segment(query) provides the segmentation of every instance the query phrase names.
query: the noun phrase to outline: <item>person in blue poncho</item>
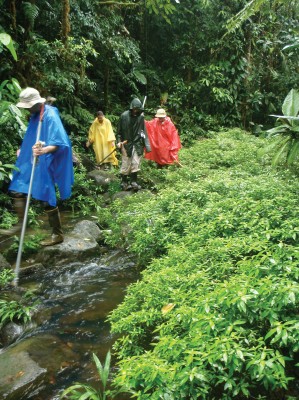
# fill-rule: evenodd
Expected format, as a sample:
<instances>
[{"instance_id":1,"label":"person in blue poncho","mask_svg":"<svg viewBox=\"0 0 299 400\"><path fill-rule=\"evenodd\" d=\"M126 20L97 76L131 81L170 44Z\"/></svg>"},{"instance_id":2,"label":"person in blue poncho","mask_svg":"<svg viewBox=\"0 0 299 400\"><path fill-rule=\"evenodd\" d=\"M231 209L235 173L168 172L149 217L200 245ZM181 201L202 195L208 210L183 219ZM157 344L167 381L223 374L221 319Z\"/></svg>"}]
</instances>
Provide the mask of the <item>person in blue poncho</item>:
<instances>
[{"instance_id":1,"label":"person in blue poncho","mask_svg":"<svg viewBox=\"0 0 299 400\"><path fill-rule=\"evenodd\" d=\"M26 202L26 196L29 188L33 156L38 157L35 168L32 186L32 197L43 202L52 231L51 238L40 243L45 246L54 245L63 241L63 234L60 217L56 196L56 187L58 188L61 200L68 199L71 195L71 189L74 180L71 143L62 123L57 108L45 103L46 99L41 97L39 92L33 88L26 88L20 93L19 100L16 107L29 109L31 116L28 127L23 140L15 166L19 169L14 172L9 188L11 194L14 202L14 207L19 218L19 222L11 229L0 233L10 235L17 233L21 229L23 221ZM40 118L41 122L40 140L36 144L37 131Z\"/></svg>"}]
</instances>

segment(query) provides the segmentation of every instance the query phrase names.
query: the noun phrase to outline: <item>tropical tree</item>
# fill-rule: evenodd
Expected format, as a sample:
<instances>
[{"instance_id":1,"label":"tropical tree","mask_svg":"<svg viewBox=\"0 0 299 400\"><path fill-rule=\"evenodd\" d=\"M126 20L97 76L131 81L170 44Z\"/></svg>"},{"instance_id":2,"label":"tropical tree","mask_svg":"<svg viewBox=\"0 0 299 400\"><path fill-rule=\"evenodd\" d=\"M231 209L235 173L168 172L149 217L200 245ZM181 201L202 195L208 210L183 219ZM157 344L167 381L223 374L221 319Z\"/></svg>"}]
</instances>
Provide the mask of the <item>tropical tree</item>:
<instances>
[{"instance_id":1,"label":"tropical tree","mask_svg":"<svg viewBox=\"0 0 299 400\"><path fill-rule=\"evenodd\" d=\"M276 152L273 161L274 165L283 160L289 165L293 164L299 158L299 91L292 89L288 94L285 99L282 106L282 111L283 115L272 115L272 117L276 117L279 125L267 131L270 138L274 138L274 141L269 148L275 148Z\"/></svg>"}]
</instances>

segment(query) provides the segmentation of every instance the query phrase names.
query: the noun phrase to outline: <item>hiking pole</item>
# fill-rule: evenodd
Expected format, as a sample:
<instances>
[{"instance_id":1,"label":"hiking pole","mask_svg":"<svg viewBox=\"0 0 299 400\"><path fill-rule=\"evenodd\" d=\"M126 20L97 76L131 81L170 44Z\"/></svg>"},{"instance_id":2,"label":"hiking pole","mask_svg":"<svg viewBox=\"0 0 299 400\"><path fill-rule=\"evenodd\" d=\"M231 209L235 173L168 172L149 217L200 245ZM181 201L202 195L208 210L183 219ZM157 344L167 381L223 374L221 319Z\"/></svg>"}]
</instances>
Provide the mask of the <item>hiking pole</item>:
<instances>
[{"instance_id":1,"label":"hiking pole","mask_svg":"<svg viewBox=\"0 0 299 400\"><path fill-rule=\"evenodd\" d=\"M170 155L173 160L174 164L178 165L179 167L183 167L183 165L179 162L178 158L177 158L171 154Z\"/></svg>"},{"instance_id":2,"label":"hiking pole","mask_svg":"<svg viewBox=\"0 0 299 400\"><path fill-rule=\"evenodd\" d=\"M148 96L145 96L143 101L142 108L144 108L147 97Z\"/></svg>"},{"instance_id":3,"label":"hiking pole","mask_svg":"<svg viewBox=\"0 0 299 400\"><path fill-rule=\"evenodd\" d=\"M14 286L18 286L19 274L22 252L23 244L25 233L27 222L29 208L30 200L32 189L34 175L36 163L37 161L37 156L34 156L33 159L32 167L27 197L26 201L26 205L25 209L24 216L20 238L15 269L15 277L13 283ZM39 123L38 123L36 140L36 144L39 142L44 111L44 105L42 105L42 107L40 111Z\"/></svg>"},{"instance_id":4,"label":"hiking pole","mask_svg":"<svg viewBox=\"0 0 299 400\"><path fill-rule=\"evenodd\" d=\"M107 159L107 158L117 150L117 147L115 147L111 152L98 163L99 165L103 163L103 161ZM126 140L122 142L121 141L121 145L128 143L127 142L127 140Z\"/></svg>"},{"instance_id":5,"label":"hiking pole","mask_svg":"<svg viewBox=\"0 0 299 400\"><path fill-rule=\"evenodd\" d=\"M183 167L183 165L176 159L174 159L174 164L178 165L179 167Z\"/></svg>"}]
</instances>

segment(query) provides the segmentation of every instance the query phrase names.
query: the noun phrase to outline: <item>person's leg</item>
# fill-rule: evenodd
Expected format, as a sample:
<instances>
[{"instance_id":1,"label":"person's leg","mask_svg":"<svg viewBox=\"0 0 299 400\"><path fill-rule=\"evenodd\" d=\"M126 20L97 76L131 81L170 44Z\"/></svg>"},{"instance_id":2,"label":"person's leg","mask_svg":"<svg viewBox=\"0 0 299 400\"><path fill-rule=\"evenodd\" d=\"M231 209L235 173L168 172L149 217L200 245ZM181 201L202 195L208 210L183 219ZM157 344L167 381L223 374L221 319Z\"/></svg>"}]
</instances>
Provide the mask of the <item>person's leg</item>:
<instances>
[{"instance_id":1,"label":"person's leg","mask_svg":"<svg viewBox=\"0 0 299 400\"><path fill-rule=\"evenodd\" d=\"M131 188L133 191L137 191L141 189L141 187L142 186L138 185L137 180L137 172L134 172L130 174L131 182Z\"/></svg>"},{"instance_id":2,"label":"person's leg","mask_svg":"<svg viewBox=\"0 0 299 400\"><path fill-rule=\"evenodd\" d=\"M26 204L26 195L22 193L13 192L11 193L13 204L13 206L14 210L18 217L18 222L13 226L9 229L0 229L0 235L12 236L20 232L21 231L24 219Z\"/></svg>"},{"instance_id":3,"label":"person's leg","mask_svg":"<svg viewBox=\"0 0 299 400\"><path fill-rule=\"evenodd\" d=\"M64 239L63 234L61 222L60 215L58 207L52 207L48 205L45 209L45 211L48 216L48 218L49 224L52 229L52 233L50 238L41 242L41 245L46 246L50 246L63 242Z\"/></svg>"},{"instance_id":4,"label":"person's leg","mask_svg":"<svg viewBox=\"0 0 299 400\"><path fill-rule=\"evenodd\" d=\"M132 162L130 156L129 158L123 146L122 149L122 159L120 172L121 176L121 184L122 190L130 190L129 177L130 172L131 168L131 164Z\"/></svg>"},{"instance_id":5,"label":"person's leg","mask_svg":"<svg viewBox=\"0 0 299 400\"><path fill-rule=\"evenodd\" d=\"M142 155L139 156L135 150L135 148L134 148L132 156L131 169L130 177L131 179L131 186L132 190L137 191L141 189L141 187L137 182L137 178L139 170L140 172L140 168L142 157Z\"/></svg>"},{"instance_id":6,"label":"person's leg","mask_svg":"<svg viewBox=\"0 0 299 400\"><path fill-rule=\"evenodd\" d=\"M121 175L121 186L122 190L126 191L127 190L128 190L130 185L129 184L129 176L127 175Z\"/></svg>"}]
</instances>

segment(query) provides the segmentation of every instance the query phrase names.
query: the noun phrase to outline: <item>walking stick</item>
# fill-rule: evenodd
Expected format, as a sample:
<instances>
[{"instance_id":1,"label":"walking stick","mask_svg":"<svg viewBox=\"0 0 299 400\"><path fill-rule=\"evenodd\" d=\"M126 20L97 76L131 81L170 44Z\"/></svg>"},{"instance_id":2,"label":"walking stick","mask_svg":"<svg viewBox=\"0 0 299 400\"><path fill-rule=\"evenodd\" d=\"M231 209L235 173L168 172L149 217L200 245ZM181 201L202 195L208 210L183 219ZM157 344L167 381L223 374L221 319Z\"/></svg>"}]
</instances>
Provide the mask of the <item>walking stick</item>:
<instances>
[{"instance_id":1,"label":"walking stick","mask_svg":"<svg viewBox=\"0 0 299 400\"><path fill-rule=\"evenodd\" d=\"M171 154L170 154L173 160L174 164L178 165L179 167L183 167L183 165L179 162L178 158L177 158Z\"/></svg>"},{"instance_id":2,"label":"walking stick","mask_svg":"<svg viewBox=\"0 0 299 400\"><path fill-rule=\"evenodd\" d=\"M98 163L99 165L103 163L104 159L105 160L113 153L117 150L117 147L115 147L111 152ZM126 144L127 142L127 140L126 140L122 142L121 141L121 145Z\"/></svg>"},{"instance_id":3,"label":"walking stick","mask_svg":"<svg viewBox=\"0 0 299 400\"><path fill-rule=\"evenodd\" d=\"M142 108L144 108L147 97L148 96L145 96L142 104Z\"/></svg>"},{"instance_id":4,"label":"walking stick","mask_svg":"<svg viewBox=\"0 0 299 400\"><path fill-rule=\"evenodd\" d=\"M34 156L33 161L30 179L27 197L23 223L21 232L19 245L15 269L15 277L13 283L14 286L18 286L19 274L22 252L24 237L26 229L28 215L30 200L32 189L34 175L36 163L37 161L37 156ZM42 105L42 107L40 111L39 121L37 129L36 143L38 143L40 139L40 136L42 123L44 112L44 105Z\"/></svg>"}]
</instances>

